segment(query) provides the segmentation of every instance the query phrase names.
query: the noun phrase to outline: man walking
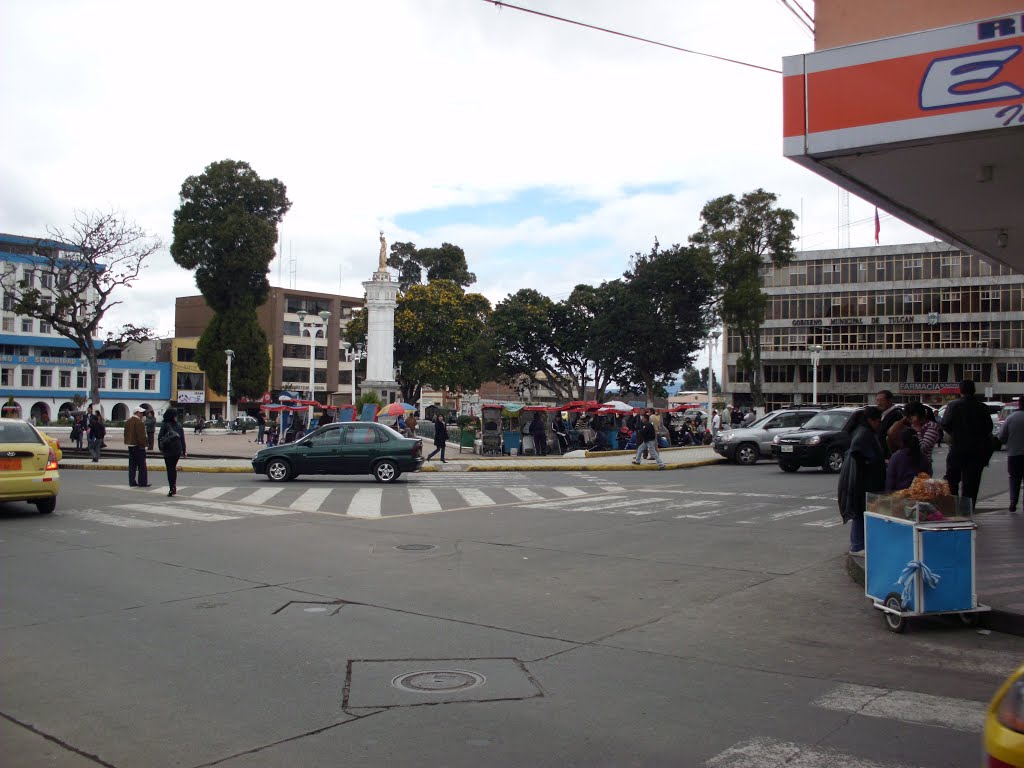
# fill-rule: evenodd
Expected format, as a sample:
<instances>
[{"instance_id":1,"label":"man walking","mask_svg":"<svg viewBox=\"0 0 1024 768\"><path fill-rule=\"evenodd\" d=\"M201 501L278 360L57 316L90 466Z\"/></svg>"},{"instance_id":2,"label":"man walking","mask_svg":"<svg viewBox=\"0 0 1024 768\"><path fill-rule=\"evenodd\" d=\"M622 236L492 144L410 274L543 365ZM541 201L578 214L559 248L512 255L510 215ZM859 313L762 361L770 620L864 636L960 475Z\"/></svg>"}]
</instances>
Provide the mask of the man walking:
<instances>
[{"instance_id":1,"label":"man walking","mask_svg":"<svg viewBox=\"0 0 1024 768\"><path fill-rule=\"evenodd\" d=\"M1018 401L1018 409L1005 420L1000 430L999 441L1007 446L1008 459L1009 491L1009 512L1016 514L1022 482L1024 479L1024 396L1019 396Z\"/></svg>"},{"instance_id":2,"label":"man walking","mask_svg":"<svg viewBox=\"0 0 1024 768\"><path fill-rule=\"evenodd\" d=\"M972 506L976 505L983 470L987 465L994 449L992 438L992 421L987 407L975 395L975 381L963 380L958 384L961 397L949 404L946 408L941 426L950 436L950 447L947 456L946 479L953 494L972 499Z\"/></svg>"},{"instance_id":3,"label":"man walking","mask_svg":"<svg viewBox=\"0 0 1024 768\"><path fill-rule=\"evenodd\" d=\"M125 424L123 439L128 452L129 487L149 487L146 459L147 441L146 427L142 418L146 413L146 409L139 405Z\"/></svg>"},{"instance_id":4,"label":"man walking","mask_svg":"<svg viewBox=\"0 0 1024 768\"><path fill-rule=\"evenodd\" d=\"M657 462L659 470L665 470L666 466L658 451L657 442L657 433L654 426L651 422L649 414L644 414L642 422L637 433L637 449L635 458L631 463L635 465L639 465L641 456L646 449L649 456Z\"/></svg>"}]
</instances>

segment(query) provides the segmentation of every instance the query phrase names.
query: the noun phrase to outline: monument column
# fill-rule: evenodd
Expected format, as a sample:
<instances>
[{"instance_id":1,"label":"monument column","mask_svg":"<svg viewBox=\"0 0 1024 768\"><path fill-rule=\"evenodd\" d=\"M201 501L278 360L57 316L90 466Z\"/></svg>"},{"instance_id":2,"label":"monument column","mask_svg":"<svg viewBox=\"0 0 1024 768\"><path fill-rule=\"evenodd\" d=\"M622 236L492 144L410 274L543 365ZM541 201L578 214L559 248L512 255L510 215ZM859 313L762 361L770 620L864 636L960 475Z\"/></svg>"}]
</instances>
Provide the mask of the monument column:
<instances>
[{"instance_id":1,"label":"monument column","mask_svg":"<svg viewBox=\"0 0 1024 768\"><path fill-rule=\"evenodd\" d=\"M394 378L394 349L396 301L399 283L393 280L386 264L386 241L381 231L378 269L369 281L363 283L367 299L367 377L360 385L361 391L375 391L385 404L399 400L400 387Z\"/></svg>"}]
</instances>

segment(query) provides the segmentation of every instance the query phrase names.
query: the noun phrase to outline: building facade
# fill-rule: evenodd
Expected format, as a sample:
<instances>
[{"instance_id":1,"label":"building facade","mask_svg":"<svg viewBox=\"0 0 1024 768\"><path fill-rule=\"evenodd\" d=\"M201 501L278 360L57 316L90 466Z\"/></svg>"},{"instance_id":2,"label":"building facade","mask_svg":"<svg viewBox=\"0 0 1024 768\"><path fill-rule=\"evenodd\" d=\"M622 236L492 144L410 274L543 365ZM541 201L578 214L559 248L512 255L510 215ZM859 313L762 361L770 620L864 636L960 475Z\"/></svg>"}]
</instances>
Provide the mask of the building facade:
<instances>
[{"instance_id":1,"label":"building facade","mask_svg":"<svg viewBox=\"0 0 1024 768\"><path fill-rule=\"evenodd\" d=\"M762 288L769 299L765 322L761 330L762 381L766 407L812 402L814 374L811 349L820 346L817 380L818 402L830 404L866 404L879 389L890 389L902 399L939 403L955 398L959 379L973 379L989 399L1008 401L1024 390L1024 276L939 242L909 245L802 252L787 266L762 268ZM739 405L750 405L750 375L736 364L742 350L739 337L727 328L723 362L724 388Z\"/></svg>"},{"instance_id":2,"label":"building facade","mask_svg":"<svg viewBox=\"0 0 1024 768\"><path fill-rule=\"evenodd\" d=\"M274 287L266 303L257 309L257 319L268 339L271 361L271 376L266 389L267 398L281 392L297 392L305 396L312 392L318 400L335 403L351 402L353 367L341 345L343 332L354 312L364 306L364 300L360 298ZM212 418L224 414L224 396L208 389L205 373L195 364L195 347L214 314L202 296L177 297L175 307L175 337L171 363L173 369L172 398L185 413ZM320 322L318 315L323 310L330 312L326 340L321 331L312 341L308 331L301 330L299 312L306 312L306 322ZM313 357L313 381L310 387L310 362ZM358 364L356 370L357 386L360 372Z\"/></svg>"},{"instance_id":3,"label":"building facade","mask_svg":"<svg viewBox=\"0 0 1024 768\"><path fill-rule=\"evenodd\" d=\"M38 319L17 315L14 310L14 298L4 293L0 307L0 400L15 407L6 411L42 424L56 420L71 411L85 408L89 402L90 383L88 363L74 342L57 334L49 324ZM155 344L150 355L148 346L131 352L120 349L104 350L98 360L100 405L108 419L125 420L136 406L143 405L162 411L170 397L169 362L159 360ZM52 241L0 233L0 269L6 274L12 273L23 286L39 288L44 299L60 289L63 275L49 270L51 262L40 255L42 251L60 251L68 246Z\"/></svg>"}]
</instances>

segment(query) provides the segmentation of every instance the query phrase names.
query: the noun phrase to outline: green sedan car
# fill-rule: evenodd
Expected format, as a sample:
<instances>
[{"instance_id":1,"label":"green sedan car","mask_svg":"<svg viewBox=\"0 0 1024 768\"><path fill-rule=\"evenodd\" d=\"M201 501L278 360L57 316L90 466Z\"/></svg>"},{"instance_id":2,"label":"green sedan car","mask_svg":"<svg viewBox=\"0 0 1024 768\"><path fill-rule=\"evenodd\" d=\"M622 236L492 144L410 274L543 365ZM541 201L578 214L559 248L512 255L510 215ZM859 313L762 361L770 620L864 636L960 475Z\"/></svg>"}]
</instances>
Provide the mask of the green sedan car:
<instances>
[{"instance_id":1,"label":"green sedan car","mask_svg":"<svg viewBox=\"0 0 1024 768\"><path fill-rule=\"evenodd\" d=\"M271 481L282 482L294 479L302 474L324 474L349 475L372 474L377 482L393 482L404 472L418 471L424 463L421 439L404 437L396 431L382 424L363 422L344 422L328 424L292 443L266 448L258 452L251 462L257 474L266 474Z\"/></svg>"}]
</instances>

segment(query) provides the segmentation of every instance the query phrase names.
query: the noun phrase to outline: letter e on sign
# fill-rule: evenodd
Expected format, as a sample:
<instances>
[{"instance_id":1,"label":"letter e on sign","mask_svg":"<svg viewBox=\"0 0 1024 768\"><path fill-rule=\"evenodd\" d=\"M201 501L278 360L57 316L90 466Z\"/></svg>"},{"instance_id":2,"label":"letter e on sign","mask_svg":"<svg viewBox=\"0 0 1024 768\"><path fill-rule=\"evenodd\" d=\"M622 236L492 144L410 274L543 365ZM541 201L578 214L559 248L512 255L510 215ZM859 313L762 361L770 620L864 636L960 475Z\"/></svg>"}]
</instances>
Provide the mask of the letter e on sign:
<instances>
[{"instance_id":1,"label":"letter e on sign","mask_svg":"<svg viewBox=\"0 0 1024 768\"><path fill-rule=\"evenodd\" d=\"M934 60L929 66L922 80L919 99L921 110L941 109L1020 98L1024 94L1024 89L1015 84L1006 82L991 83L1001 72L1006 63L1020 54L1023 49L1019 46L1007 47L958 55Z\"/></svg>"}]
</instances>

